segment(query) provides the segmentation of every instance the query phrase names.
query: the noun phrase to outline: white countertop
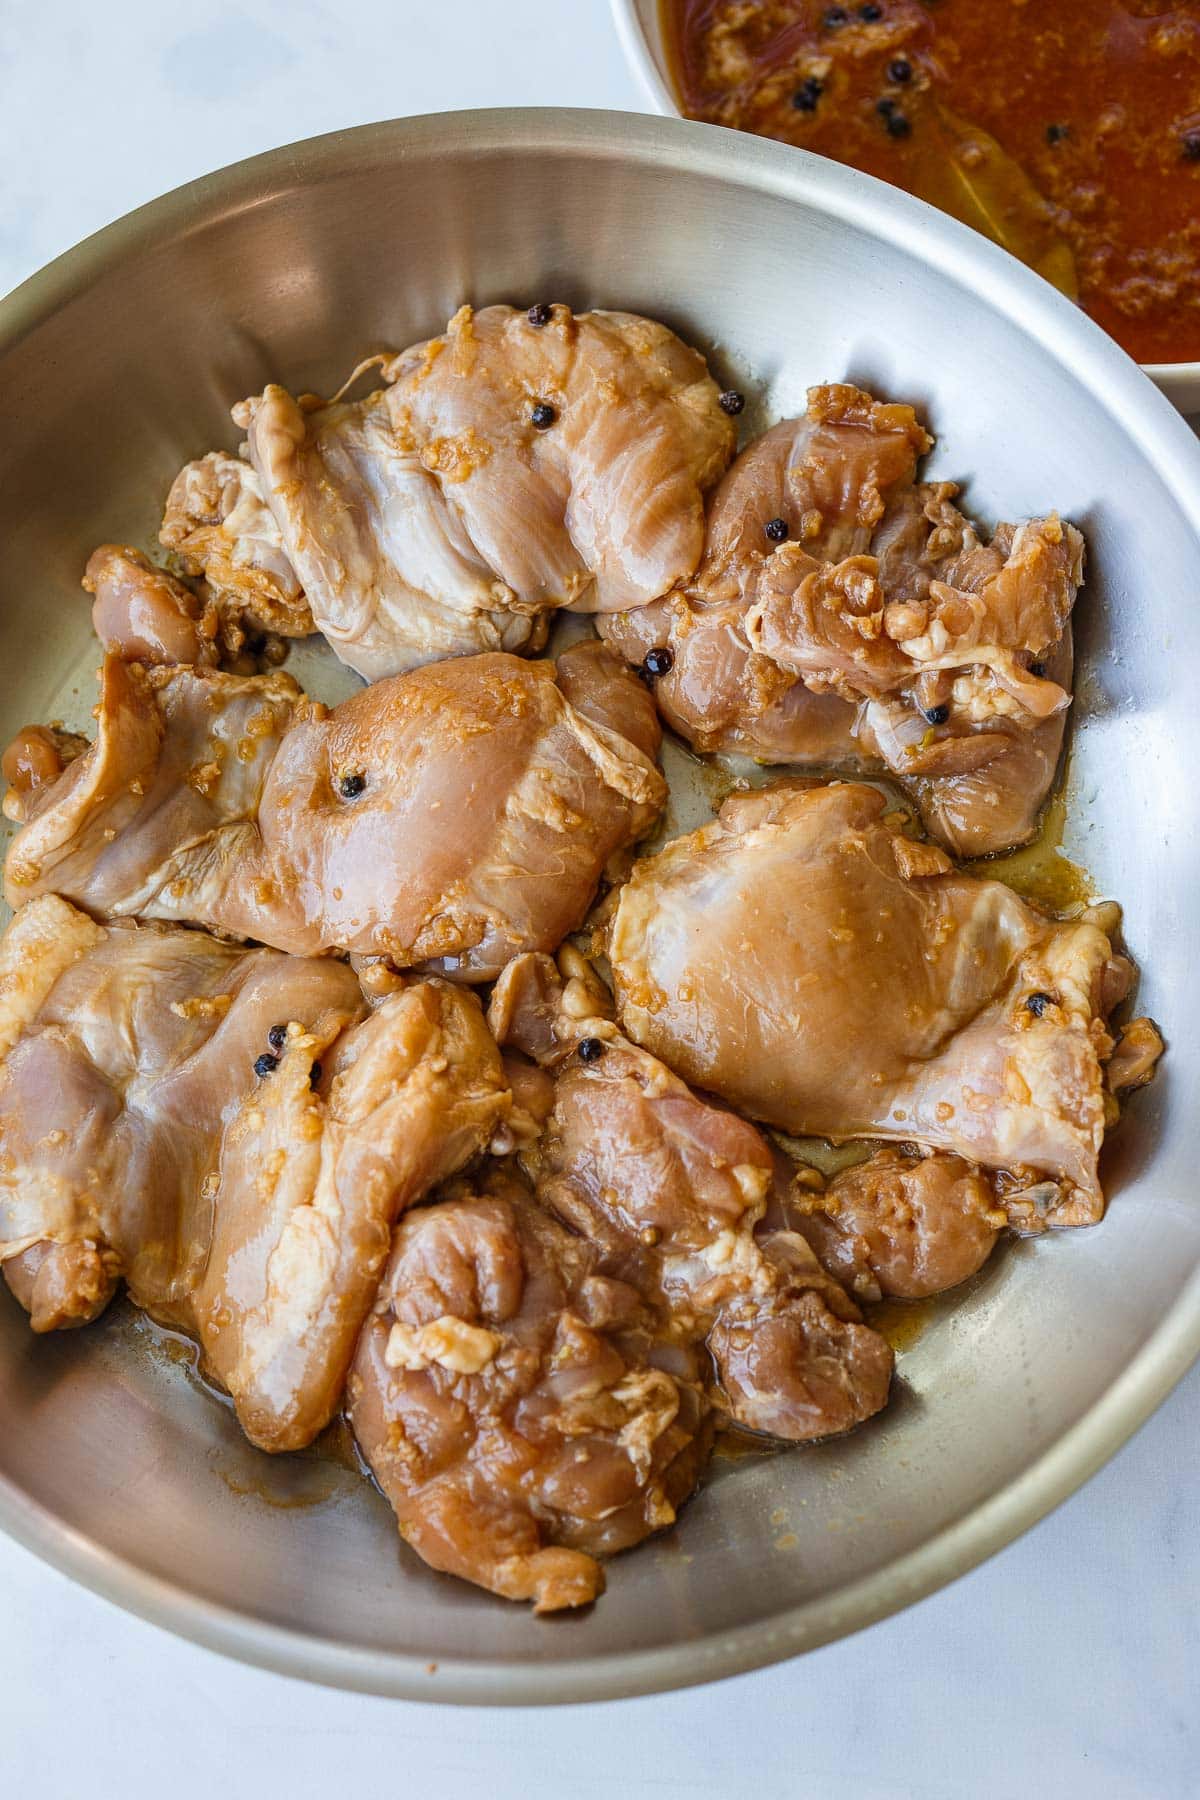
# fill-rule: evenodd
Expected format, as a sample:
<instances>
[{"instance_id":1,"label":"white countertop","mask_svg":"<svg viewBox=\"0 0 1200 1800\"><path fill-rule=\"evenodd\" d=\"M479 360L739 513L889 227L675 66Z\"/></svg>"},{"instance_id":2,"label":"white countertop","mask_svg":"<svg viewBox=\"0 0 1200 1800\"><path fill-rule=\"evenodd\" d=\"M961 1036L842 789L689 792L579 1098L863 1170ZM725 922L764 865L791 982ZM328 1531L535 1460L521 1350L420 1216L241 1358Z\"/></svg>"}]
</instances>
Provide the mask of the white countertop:
<instances>
[{"instance_id":1,"label":"white countertop","mask_svg":"<svg viewBox=\"0 0 1200 1800\"><path fill-rule=\"evenodd\" d=\"M910 1612L798 1662L689 1693L595 1707L540 1711L452 1710L321 1691L227 1662L119 1613L0 1538L0 1793L49 1800L278 1794L292 1800L372 1793L441 1800L610 1800L610 1795L739 1800L848 1795L854 1800L1016 1800L1033 1792L1067 1800L1192 1800L1200 1791L1200 1538L1196 1525L1200 1373L1197 1369L1121 1455L1058 1513L986 1566ZM624 65L604 0L390 0L238 0L198 8L171 0L117 0L84 9L74 0L41 0L9 18L0 67L0 292L103 223L184 180L261 149L356 122L456 107L569 103L642 110L642 94Z\"/></svg>"}]
</instances>

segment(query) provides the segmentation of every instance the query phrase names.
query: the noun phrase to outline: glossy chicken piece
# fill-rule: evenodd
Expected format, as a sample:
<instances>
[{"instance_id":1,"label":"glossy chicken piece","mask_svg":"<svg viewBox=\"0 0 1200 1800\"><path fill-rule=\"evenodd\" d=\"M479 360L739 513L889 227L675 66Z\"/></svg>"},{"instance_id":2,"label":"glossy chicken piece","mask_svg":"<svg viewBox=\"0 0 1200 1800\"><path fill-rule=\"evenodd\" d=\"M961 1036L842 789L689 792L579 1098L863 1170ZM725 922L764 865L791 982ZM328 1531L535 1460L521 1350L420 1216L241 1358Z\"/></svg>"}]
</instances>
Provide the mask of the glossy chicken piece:
<instances>
[{"instance_id":1,"label":"glossy chicken piece","mask_svg":"<svg viewBox=\"0 0 1200 1800\"><path fill-rule=\"evenodd\" d=\"M122 1276L138 1305L200 1338L208 1370L229 1390L246 1435L266 1450L296 1449L311 1440L332 1415L401 1210L484 1148L512 1104L500 1059L474 996L439 981L419 981L386 998L369 1018L354 973L343 963L240 948L181 928L119 924L105 929L49 896L20 913L0 946L0 1144L0 1258L37 1331L84 1323L101 1311Z\"/></svg>"},{"instance_id":2,"label":"glossy chicken piece","mask_svg":"<svg viewBox=\"0 0 1200 1800\"><path fill-rule=\"evenodd\" d=\"M1112 1047L1104 1022L1122 965L1096 923L1048 921L1001 884L956 873L940 850L900 836L876 790L850 784L805 788L785 785L730 799L714 822L639 864L620 897L610 934L610 954L624 1029L693 1084L709 1089L756 1117L800 1135L885 1137L948 1150L988 1168L1033 1171L1050 1224L1091 1223L1104 1209L1096 1165L1104 1130L1103 1061Z\"/></svg>"},{"instance_id":3,"label":"glossy chicken piece","mask_svg":"<svg viewBox=\"0 0 1200 1800\"><path fill-rule=\"evenodd\" d=\"M681 1340L709 1343L730 1417L739 1424L798 1442L845 1431L877 1412L887 1400L893 1358L887 1344L861 1322L857 1309L797 1234L764 1226L776 1179L776 1157L754 1126L693 1094L663 1063L623 1039L605 1014L603 992L582 972L562 980L548 956L525 956L510 966L495 989L488 1017L497 1036L556 1070L552 1107L535 1142L521 1154L542 1203L603 1251L603 1271L634 1286L671 1318Z\"/></svg>"},{"instance_id":4,"label":"glossy chicken piece","mask_svg":"<svg viewBox=\"0 0 1200 1800\"><path fill-rule=\"evenodd\" d=\"M53 895L20 910L0 942L0 1250L9 1282L41 1331L85 1322L102 1309L123 1276L136 1303L179 1324L188 1318L188 1299L206 1264L212 1229L214 1176L223 1128L246 1093L258 1087L254 1061L268 1049L268 1031L280 1021L294 1020L319 1040L328 1040L365 1010L353 972L333 960L290 959L268 950L245 950L193 931L120 923L105 929Z\"/></svg>"},{"instance_id":5,"label":"glossy chicken piece","mask_svg":"<svg viewBox=\"0 0 1200 1800\"><path fill-rule=\"evenodd\" d=\"M603 634L635 664L656 646L670 649L674 665L654 690L664 716L700 750L733 750L792 765L870 772L884 764L912 793L928 829L961 855L989 854L1031 836L1060 753L1071 675L1069 616L1082 575L1083 545L1077 532L1054 517L998 527L989 544L957 509L953 484L915 484L916 461L930 442L907 407L881 405L856 388L811 389L806 416L780 425L746 449L713 497L704 559L695 581L655 605L603 621ZM774 545L765 527L787 527L787 540Z\"/></svg>"},{"instance_id":6,"label":"glossy chicken piece","mask_svg":"<svg viewBox=\"0 0 1200 1800\"><path fill-rule=\"evenodd\" d=\"M26 797L26 825L9 848L6 890L14 902L53 889L96 914L179 919L304 955L334 948L390 957L399 965L435 965L470 980L489 979L520 949L552 947L582 921L608 860L649 830L665 798L665 785L654 763L659 733L650 696L602 645L589 641L564 654L557 666L500 655L457 660L374 685L327 713L283 674L247 679L194 670L148 670L109 659L104 668L97 743L52 785Z\"/></svg>"},{"instance_id":7,"label":"glossy chicken piece","mask_svg":"<svg viewBox=\"0 0 1200 1800\"><path fill-rule=\"evenodd\" d=\"M700 751L730 750L798 764L857 766L865 759L854 734L854 712L841 699L807 689L797 672L750 646L744 622L776 547L766 533L767 523L782 520L792 544L814 559L833 562L867 551L891 493L912 487L919 458L931 443L910 407L880 403L854 387L838 384L811 390L805 415L783 422L746 447L724 478L710 502L703 558L695 580L656 605L603 618L601 633L635 665L654 647L667 646L673 652L673 669L654 688L663 716Z\"/></svg>"},{"instance_id":8,"label":"glossy chicken piece","mask_svg":"<svg viewBox=\"0 0 1200 1800\"><path fill-rule=\"evenodd\" d=\"M241 1425L252 1441L270 1452L301 1448L328 1423L340 1400L357 1337L376 1292L396 1219L414 1202L484 1149L509 1112L510 1096L498 1053L473 994L427 979L385 998L371 1017L336 1038L291 1026L276 1068L246 1099L224 1135L210 1254L190 1304L210 1368L233 1396Z\"/></svg>"},{"instance_id":9,"label":"glossy chicken piece","mask_svg":"<svg viewBox=\"0 0 1200 1800\"><path fill-rule=\"evenodd\" d=\"M959 858L975 858L1032 838L1061 755L1068 714L1064 708L1035 723L1016 715L994 714L977 728L959 715L945 731L931 731L926 718L900 698L868 703L861 709L858 724L860 745L874 745L888 770L903 777L903 786L915 804L926 830ZM1059 642L1044 659L1047 681L1067 693L1072 681L1072 631L1068 623Z\"/></svg>"},{"instance_id":10,"label":"glossy chicken piece","mask_svg":"<svg viewBox=\"0 0 1200 1800\"><path fill-rule=\"evenodd\" d=\"M990 1183L978 1167L946 1152L923 1153L888 1147L838 1174L823 1191L813 1192L799 1185L791 1189L785 1210L790 1224L807 1240L825 1268L865 1303L887 1296L920 1299L960 1284L978 1271L989 1257L1008 1218Z\"/></svg>"},{"instance_id":11,"label":"glossy chicken piece","mask_svg":"<svg viewBox=\"0 0 1200 1800\"><path fill-rule=\"evenodd\" d=\"M247 453L316 620L340 658L372 680L448 656L541 648L548 614L561 606L603 610L648 602L694 572L703 540L703 496L732 457L736 435L701 356L654 322L621 313L574 314L558 305L540 328L509 306L492 306L477 314L464 306L441 336L362 366L381 366L389 388L358 401L300 402L277 384L235 407L234 418L247 432Z\"/></svg>"},{"instance_id":12,"label":"glossy chicken piece","mask_svg":"<svg viewBox=\"0 0 1200 1800\"><path fill-rule=\"evenodd\" d=\"M88 739L55 726L32 725L20 730L6 747L0 760L0 772L6 785L2 808L4 817L18 823L29 817L40 793L57 782L69 764L88 749Z\"/></svg>"},{"instance_id":13,"label":"glossy chicken piece","mask_svg":"<svg viewBox=\"0 0 1200 1800\"><path fill-rule=\"evenodd\" d=\"M189 667L147 667L109 655L102 666L96 741L67 764L57 781L35 783L15 795L8 813L23 822L6 858L6 897L12 906L53 891L96 914L178 918L224 928L212 901L246 861L262 856L255 819L272 762L289 727L309 709L297 684L284 674L245 678ZM246 926L242 935L270 938Z\"/></svg>"},{"instance_id":14,"label":"glossy chicken piece","mask_svg":"<svg viewBox=\"0 0 1200 1800\"><path fill-rule=\"evenodd\" d=\"M596 1557L626 1548L671 1523L694 1485L710 1439L708 1405L687 1353L663 1337L633 1288L598 1273L596 1249L548 1215L516 1179L495 1173L480 1186L413 1211L400 1224L375 1307L360 1340L348 1389L354 1436L395 1510L403 1539L428 1564L543 1612L586 1605L604 1590L604 1572Z\"/></svg>"},{"instance_id":15,"label":"glossy chicken piece","mask_svg":"<svg viewBox=\"0 0 1200 1800\"><path fill-rule=\"evenodd\" d=\"M101 545L90 557L82 583L85 590L95 596L92 612L93 627L105 651L126 660L152 664L181 664L214 665L218 659L218 613L214 602L202 603L183 582L155 567L140 551L114 544Z\"/></svg>"},{"instance_id":16,"label":"glossy chicken piece","mask_svg":"<svg viewBox=\"0 0 1200 1800\"><path fill-rule=\"evenodd\" d=\"M185 466L171 487L159 536L161 544L176 553L186 574L202 578L224 620L243 619L251 626L287 637L305 636L316 629L298 577L283 547L282 537L254 469L242 458L215 451Z\"/></svg>"}]
</instances>

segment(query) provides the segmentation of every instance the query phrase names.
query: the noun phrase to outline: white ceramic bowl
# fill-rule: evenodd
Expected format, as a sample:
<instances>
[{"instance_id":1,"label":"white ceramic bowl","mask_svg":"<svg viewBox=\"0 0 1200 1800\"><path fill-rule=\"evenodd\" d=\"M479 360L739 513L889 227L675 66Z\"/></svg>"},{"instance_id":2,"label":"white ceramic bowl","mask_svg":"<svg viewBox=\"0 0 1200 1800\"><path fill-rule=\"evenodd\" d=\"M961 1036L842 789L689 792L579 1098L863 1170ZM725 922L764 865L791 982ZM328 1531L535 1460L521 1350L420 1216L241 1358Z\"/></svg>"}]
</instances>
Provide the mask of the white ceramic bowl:
<instances>
[{"instance_id":1,"label":"white ceramic bowl","mask_svg":"<svg viewBox=\"0 0 1200 1800\"><path fill-rule=\"evenodd\" d=\"M626 55L639 78L649 100L658 111L667 115L682 116L670 74L661 20L661 0L611 0L615 24ZM1144 371L1185 415L1200 415L1200 361L1141 365Z\"/></svg>"}]
</instances>

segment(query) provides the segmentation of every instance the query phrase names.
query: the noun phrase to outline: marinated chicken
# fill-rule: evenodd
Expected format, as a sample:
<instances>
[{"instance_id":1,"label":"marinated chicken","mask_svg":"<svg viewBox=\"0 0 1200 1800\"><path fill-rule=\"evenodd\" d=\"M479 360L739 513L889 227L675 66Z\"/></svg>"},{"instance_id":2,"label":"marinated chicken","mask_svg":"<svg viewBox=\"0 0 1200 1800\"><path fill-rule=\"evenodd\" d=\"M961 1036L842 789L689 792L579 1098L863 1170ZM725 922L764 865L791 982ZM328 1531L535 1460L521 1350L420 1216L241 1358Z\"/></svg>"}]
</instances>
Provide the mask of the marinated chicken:
<instances>
[{"instance_id":1,"label":"marinated chicken","mask_svg":"<svg viewBox=\"0 0 1200 1800\"><path fill-rule=\"evenodd\" d=\"M215 451L186 466L175 479L169 494L159 535L161 544L174 553L187 576L202 578L222 617L246 619L251 626L287 637L304 637L317 628L254 468L242 458Z\"/></svg>"},{"instance_id":2,"label":"marinated chicken","mask_svg":"<svg viewBox=\"0 0 1200 1800\"><path fill-rule=\"evenodd\" d=\"M563 654L557 666L498 655L456 660L376 684L330 710L306 698L289 676L239 677L197 668L148 668L109 657L104 664L96 744L47 784L28 783L15 808L26 822L7 853L5 889L11 905L54 891L96 915L182 920L305 956L332 949L388 955L399 966L424 965L473 981L491 978L521 949L553 948L582 920L609 861L647 832L664 802L665 784L654 762L660 736L651 699L612 653L593 640Z\"/></svg>"},{"instance_id":3,"label":"marinated chicken","mask_svg":"<svg viewBox=\"0 0 1200 1800\"><path fill-rule=\"evenodd\" d=\"M219 614L213 601L203 605L184 582L155 567L140 551L114 544L101 545L89 558L82 586L95 597L92 612L93 627L106 653L147 664L188 664L212 666L219 660Z\"/></svg>"},{"instance_id":4,"label":"marinated chicken","mask_svg":"<svg viewBox=\"0 0 1200 1800\"><path fill-rule=\"evenodd\" d=\"M824 1267L864 1303L888 1296L919 1300L959 1285L982 1268L1010 1220L983 1170L951 1153L886 1147L817 1188L795 1181L784 1204L789 1223L807 1240Z\"/></svg>"},{"instance_id":5,"label":"marinated chicken","mask_svg":"<svg viewBox=\"0 0 1200 1800\"><path fill-rule=\"evenodd\" d=\"M1069 616L1082 575L1083 539L1054 515L1019 526L1001 525L987 544L954 505L954 484L917 484L917 463L932 442L908 406L880 403L858 388L836 385L811 389L805 417L780 423L744 451L712 497L703 560L695 579L651 606L601 621L602 633L634 664L667 666L656 682L656 697L667 720L700 750L737 750L768 761L870 772L884 767L911 789L930 832L960 855L984 855L1029 838L1057 766L1071 681Z\"/></svg>"},{"instance_id":6,"label":"marinated chicken","mask_svg":"<svg viewBox=\"0 0 1200 1800\"><path fill-rule=\"evenodd\" d=\"M1022 1171L1020 1193L1050 1225L1087 1223L1100 1217L1104 1205L1096 1166L1105 1126L1103 1064L1112 1048L1105 1017L1129 989L1133 971L1096 923L1049 921L1002 885L957 873L941 850L903 836L877 790L849 783L807 788L785 784L729 799L714 822L639 864L618 900L609 946L622 1023L631 1036L690 1081L787 1132L833 1138L882 1137L943 1149L989 1168Z\"/></svg>"},{"instance_id":7,"label":"marinated chicken","mask_svg":"<svg viewBox=\"0 0 1200 1800\"><path fill-rule=\"evenodd\" d=\"M347 966L325 959L288 959L268 950L244 950L197 932L120 922L105 928L50 894L21 909L0 941L0 1259L39 1331L82 1322L100 1310L123 1277L137 1303L164 1317L176 1317L203 1270L211 1232L212 1195L203 1189L215 1166L224 1124L257 1081L254 1067L276 1022L292 1020L328 1040L366 1011L358 984ZM63 1283L66 1264L78 1271L82 1286L76 1293ZM102 1294L87 1263L108 1273Z\"/></svg>"},{"instance_id":8,"label":"marinated chicken","mask_svg":"<svg viewBox=\"0 0 1200 1800\"><path fill-rule=\"evenodd\" d=\"M246 1434L267 1450L293 1449L310 1441L332 1416L401 1211L485 1147L512 1105L498 1053L475 997L440 981L420 981L386 998L369 1018L354 972L341 962L239 948L192 930L121 922L104 929L53 895L23 908L0 943L0 1262L37 1332L82 1324L98 1315L123 1277L137 1305L198 1337L210 1372L229 1390Z\"/></svg>"},{"instance_id":9,"label":"marinated chicken","mask_svg":"<svg viewBox=\"0 0 1200 1800\"><path fill-rule=\"evenodd\" d=\"M161 537L219 592L269 580L272 592L302 593L317 626L342 660L372 681L452 655L541 649L549 615L564 605L591 612L649 603L696 570L704 535L703 498L732 458L737 434L702 358L660 324L627 313L583 313L556 304L519 312L508 306L462 307L441 335L394 356L370 358L355 375L379 367L387 386L359 400L296 398L276 383L234 408L234 419L246 432L245 459L214 455L184 469L173 488Z\"/></svg>"},{"instance_id":10,"label":"marinated chicken","mask_svg":"<svg viewBox=\"0 0 1200 1800\"><path fill-rule=\"evenodd\" d=\"M671 1523L696 1481L711 1439L709 1406L691 1354L666 1332L632 1286L601 1273L598 1249L553 1219L514 1176L497 1172L407 1216L397 1228L390 1261L356 1355L348 1389L350 1417L357 1442L396 1512L403 1539L426 1563L544 1612L585 1605L602 1592L606 1581L597 1556L622 1550Z\"/></svg>"},{"instance_id":11,"label":"marinated chicken","mask_svg":"<svg viewBox=\"0 0 1200 1800\"><path fill-rule=\"evenodd\" d=\"M5 896L17 913L0 941L0 1266L36 1333L88 1325L121 1288L155 1320L190 1335L252 1442L272 1453L303 1448L342 1408L409 1545L429 1566L545 1612L586 1606L604 1590L603 1558L670 1526L699 1479L720 1423L799 1445L856 1429L886 1407L895 1358L863 1306L942 1293L976 1276L1001 1238L1096 1222L1105 1208L1097 1158L1125 1094L1151 1079L1164 1042L1149 1018L1115 1021L1135 982L1112 901L1058 920L952 863L1028 841L1057 769L1072 690L1072 610L1083 572L1083 540L1054 513L980 534L949 483L917 479L931 440L913 411L843 383L810 389L807 409L734 454L742 396L718 390L702 357L664 327L634 314L463 306L439 337L366 361L329 401L271 385L233 409L246 442L186 465L172 485L160 534L170 568L116 542L96 549L83 576L103 654L94 743L56 722L27 725L4 750ZM665 812L659 713L698 753L735 752L808 772L728 797L714 821L633 861ZM316 632L371 685L329 709L278 669L287 639ZM831 1178L796 1136L855 1144ZM899 781L930 839L876 790L853 775ZM559 611L596 615L557 629L557 660L533 660ZM577 945L608 955L612 990Z\"/></svg>"},{"instance_id":12,"label":"marinated chicken","mask_svg":"<svg viewBox=\"0 0 1200 1800\"><path fill-rule=\"evenodd\" d=\"M488 1015L497 1037L556 1070L551 1108L534 1144L521 1154L542 1203L602 1250L602 1271L633 1286L671 1320L678 1340L709 1344L727 1413L734 1423L798 1442L845 1431L879 1411L886 1402L893 1356L883 1339L862 1324L858 1309L797 1233L765 1226L776 1183L777 1157L750 1123L697 1097L661 1061L630 1044L610 1021L603 991L578 972L563 985L552 958L526 955L512 964L496 987Z\"/></svg>"}]
</instances>

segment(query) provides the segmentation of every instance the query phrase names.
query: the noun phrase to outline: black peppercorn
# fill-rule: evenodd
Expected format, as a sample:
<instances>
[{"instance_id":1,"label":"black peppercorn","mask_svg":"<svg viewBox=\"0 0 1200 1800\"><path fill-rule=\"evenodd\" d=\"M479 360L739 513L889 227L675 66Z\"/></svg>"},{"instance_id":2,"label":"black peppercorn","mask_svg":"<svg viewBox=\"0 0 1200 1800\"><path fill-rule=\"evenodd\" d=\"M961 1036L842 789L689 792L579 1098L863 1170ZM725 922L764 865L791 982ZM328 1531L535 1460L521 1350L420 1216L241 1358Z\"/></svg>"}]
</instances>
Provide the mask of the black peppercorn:
<instances>
[{"instance_id":1,"label":"black peppercorn","mask_svg":"<svg viewBox=\"0 0 1200 1800\"><path fill-rule=\"evenodd\" d=\"M647 677L656 678L668 675L674 664L674 652L667 646L653 647L647 654L642 665L643 672Z\"/></svg>"},{"instance_id":2,"label":"black peppercorn","mask_svg":"<svg viewBox=\"0 0 1200 1800\"><path fill-rule=\"evenodd\" d=\"M883 96L876 103L875 109L877 113L886 118L896 111L898 103L893 97Z\"/></svg>"},{"instance_id":3,"label":"black peppercorn","mask_svg":"<svg viewBox=\"0 0 1200 1800\"><path fill-rule=\"evenodd\" d=\"M823 23L827 29L835 29L849 23L849 14L846 8L841 6L835 6L827 9L824 14Z\"/></svg>"},{"instance_id":4,"label":"black peppercorn","mask_svg":"<svg viewBox=\"0 0 1200 1800\"><path fill-rule=\"evenodd\" d=\"M256 1060L254 1064L254 1072L260 1079L277 1070L279 1063L279 1057L268 1052L263 1052Z\"/></svg>"},{"instance_id":5,"label":"black peppercorn","mask_svg":"<svg viewBox=\"0 0 1200 1800\"><path fill-rule=\"evenodd\" d=\"M824 90L824 84L818 77L807 77L793 93L791 104L796 111L809 112L814 111Z\"/></svg>"},{"instance_id":6,"label":"black peppercorn","mask_svg":"<svg viewBox=\"0 0 1200 1800\"><path fill-rule=\"evenodd\" d=\"M549 323L552 317L552 309L550 305L543 303L538 303L529 308L526 315L529 325L535 328L540 328Z\"/></svg>"},{"instance_id":7,"label":"black peppercorn","mask_svg":"<svg viewBox=\"0 0 1200 1800\"><path fill-rule=\"evenodd\" d=\"M876 22L883 17L883 6L873 3L868 3L859 7L858 15L864 22Z\"/></svg>"},{"instance_id":8,"label":"black peppercorn","mask_svg":"<svg viewBox=\"0 0 1200 1800\"><path fill-rule=\"evenodd\" d=\"M310 1087L315 1090L320 1082L322 1075L322 1064L318 1061L314 1061L310 1068L309 1079Z\"/></svg>"},{"instance_id":9,"label":"black peppercorn","mask_svg":"<svg viewBox=\"0 0 1200 1800\"><path fill-rule=\"evenodd\" d=\"M581 1060L587 1063L598 1061L604 1054L605 1046L602 1040L594 1037L588 1037L581 1040L578 1046L578 1053Z\"/></svg>"},{"instance_id":10,"label":"black peppercorn","mask_svg":"<svg viewBox=\"0 0 1200 1800\"><path fill-rule=\"evenodd\" d=\"M950 714L950 707L946 704L940 704L935 706L923 709L925 718L930 725L937 726L946 723Z\"/></svg>"},{"instance_id":11,"label":"black peppercorn","mask_svg":"<svg viewBox=\"0 0 1200 1800\"><path fill-rule=\"evenodd\" d=\"M733 390L727 390L720 393L718 397L718 403L724 412L730 416L737 416L743 411L745 403L744 397L740 392Z\"/></svg>"},{"instance_id":12,"label":"black peppercorn","mask_svg":"<svg viewBox=\"0 0 1200 1800\"><path fill-rule=\"evenodd\" d=\"M268 1030L267 1039L270 1048L275 1051L281 1050L286 1043L287 1031L286 1025L279 1023L274 1025Z\"/></svg>"},{"instance_id":13,"label":"black peppercorn","mask_svg":"<svg viewBox=\"0 0 1200 1800\"><path fill-rule=\"evenodd\" d=\"M1047 1007L1054 1004L1053 997L1047 993L1038 991L1028 996L1025 1002L1026 1009L1036 1017L1041 1018Z\"/></svg>"},{"instance_id":14,"label":"black peppercorn","mask_svg":"<svg viewBox=\"0 0 1200 1800\"><path fill-rule=\"evenodd\" d=\"M764 529L766 537L773 543L780 544L787 540L789 533L789 528L786 520L780 517L776 517L766 522Z\"/></svg>"},{"instance_id":15,"label":"black peppercorn","mask_svg":"<svg viewBox=\"0 0 1200 1800\"><path fill-rule=\"evenodd\" d=\"M911 133L911 124L907 117L900 113L893 111L886 118L886 128L890 136L898 139L908 137Z\"/></svg>"},{"instance_id":16,"label":"black peppercorn","mask_svg":"<svg viewBox=\"0 0 1200 1800\"><path fill-rule=\"evenodd\" d=\"M1046 127L1045 137L1048 144L1055 145L1065 140L1069 135L1069 127L1059 123L1053 123Z\"/></svg>"},{"instance_id":17,"label":"black peppercorn","mask_svg":"<svg viewBox=\"0 0 1200 1800\"><path fill-rule=\"evenodd\" d=\"M888 76L893 82L903 85L910 81L912 74L912 65L906 58L896 58L888 64Z\"/></svg>"},{"instance_id":18,"label":"black peppercorn","mask_svg":"<svg viewBox=\"0 0 1200 1800\"><path fill-rule=\"evenodd\" d=\"M1200 133L1193 132L1185 136L1182 141L1181 152L1184 159L1190 162L1200 162Z\"/></svg>"},{"instance_id":19,"label":"black peppercorn","mask_svg":"<svg viewBox=\"0 0 1200 1800\"><path fill-rule=\"evenodd\" d=\"M554 407L544 402L538 402L533 407L530 414L530 423L539 431L547 429L555 423L557 418L557 413Z\"/></svg>"},{"instance_id":20,"label":"black peppercorn","mask_svg":"<svg viewBox=\"0 0 1200 1800\"><path fill-rule=\"evenodd\" d=\"M356 798L365 790L366 778L361 772L347 772L338 779L338 791L342 798L349 800Z\"/></svg>"}]
</instances>

